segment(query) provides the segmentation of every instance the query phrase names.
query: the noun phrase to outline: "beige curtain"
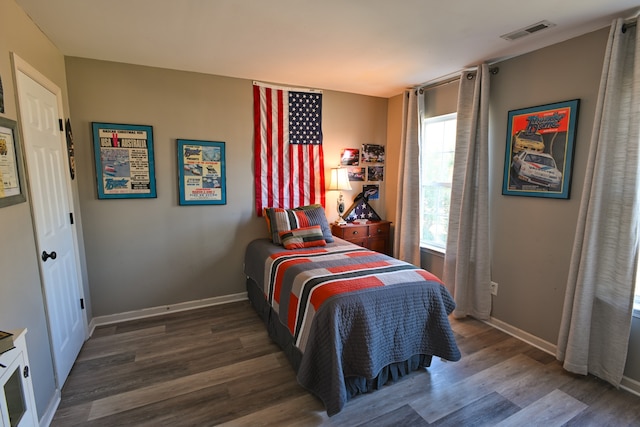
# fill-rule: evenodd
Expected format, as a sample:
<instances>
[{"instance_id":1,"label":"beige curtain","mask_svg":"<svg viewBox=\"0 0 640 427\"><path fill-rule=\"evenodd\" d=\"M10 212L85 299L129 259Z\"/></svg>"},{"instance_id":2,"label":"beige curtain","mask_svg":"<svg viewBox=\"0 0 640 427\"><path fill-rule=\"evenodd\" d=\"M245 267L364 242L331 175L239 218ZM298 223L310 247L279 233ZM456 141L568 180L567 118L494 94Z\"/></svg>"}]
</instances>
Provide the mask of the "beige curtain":
<instances>
[{"instance_id":1,"label":"beige curtain","mask_svg":"<svg viewBox=\"0 0 640 427\"><path fill-rule=\"evenodd\" d=\"M453 296L457 306L453 316L460 317L470 315L479 319L488 319L491 310L490 275L489 195L488 186L488 127L490 75L488 66L484 64L474 72L465 72L461 75L457 112L456 146L452 186L447 242L444 264L443 281Z\"/></svg>"},{"instance_id":2,"label":"beige curtain","mask_svg":"<svg viewBox=\"0 0 640 427\"><path fill-rule=\"evenodd\" d=\"M396 205L397 218L395 226L394 245L394 257L420 267L420 189L419 134L420 125L419 108L419 99L423 97L418 94L416 89L405 91L403 99L403 122L401 143L397 207Z\"/></svg>"},{"instance_id":3,"label":"beige curtain","mask_svg":"<svg viewBox=\"0 0 640 427\"><path fill-rule=\"evenodd\" d=\"M592 373L616 386L620 384L624 370L631 324L638 242L638 190L640 125L640 55L636 22L629 28L624 28L624 21L619 19L613 22L605 55L587 168L571 261L557 351L557 357L568 371L580 374Z\"/></svg>"}]
</instances>

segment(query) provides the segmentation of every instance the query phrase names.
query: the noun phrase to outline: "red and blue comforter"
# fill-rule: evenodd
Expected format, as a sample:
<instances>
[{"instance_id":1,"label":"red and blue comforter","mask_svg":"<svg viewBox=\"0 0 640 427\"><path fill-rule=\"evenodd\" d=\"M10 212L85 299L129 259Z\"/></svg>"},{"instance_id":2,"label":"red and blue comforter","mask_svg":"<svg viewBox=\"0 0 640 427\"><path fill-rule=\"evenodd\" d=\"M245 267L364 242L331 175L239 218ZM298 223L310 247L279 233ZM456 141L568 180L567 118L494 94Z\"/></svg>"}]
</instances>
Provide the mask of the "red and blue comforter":
<instances>
[{"instance_id":1,"label":"red and blue comforter","mask_svg":"<svg viewBox=\"0 0 640 427\"><path fill-rule=\"evenodd\" d=\"M428 361L433 356L453 361L460 360L460 355L447 317L455 307L453 299L439 279L432 274L405 262L340 240L321 248L290 250L284 250L264 239L249 243L245 256L245 273L260 286L273 314L291 335L291 341L301 354L297 378L299 383L319 397L324 403L329 415L339 412L348 399L345 378L358 377L372 380L387 366L421 356Z\"/></svg>"}]
</instances>

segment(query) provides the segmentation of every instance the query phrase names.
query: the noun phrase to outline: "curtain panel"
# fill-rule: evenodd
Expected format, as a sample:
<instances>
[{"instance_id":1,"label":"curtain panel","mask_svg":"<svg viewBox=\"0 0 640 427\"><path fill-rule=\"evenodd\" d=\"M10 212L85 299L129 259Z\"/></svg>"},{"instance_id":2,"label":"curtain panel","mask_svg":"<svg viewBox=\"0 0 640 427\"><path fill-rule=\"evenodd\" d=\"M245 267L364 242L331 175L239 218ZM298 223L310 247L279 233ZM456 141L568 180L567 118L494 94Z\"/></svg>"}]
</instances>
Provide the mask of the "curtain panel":
<instances>
[{"instance_id":1,"label":"curtain panel","mask_svg":"<svg viewBox=\"0 0 640 427\"><path fill-rule=\"evenodd\" d=\"M566 370L580 374L592 373L618 387L624 373L632 316L638 244L638 186L640 127L640 55L636 23L627 29L622 19L613 21L606 50L595 116L588 161L571 261L556 355Z\"/></svg>"},{"instance_id":2,"label":"curtain panel","mask_svg":"<svg viewBox=\"0 0 640 427\"><path fill-rule=\"evenodd\" d=\"M421 102L422 96L418 94L416 89L405 91L403 99L403 122L401 143L398 188L398 195L396 208L397 216L394 238L394 257L420 267L420 232L420 202L420 158L419 141Z\"/></svg>"},{"instance_id":3,"label":"curtain panel","mask_svg":"<svg viewBox=\"0 0 640 427\"><path fill-rule=\"evenodd\" d=\"M454 312L454 317L463 317L470 315L479 319L488 319L491 311L490 274L489 193L488 187L489 173L488 137L490 76L488 64L483 64L474 72L465 72L461 75L457 112L456 149L455 153L447 243L444 264L443 281L453 296L457 306Z\"/></svg>"}]
</instances>

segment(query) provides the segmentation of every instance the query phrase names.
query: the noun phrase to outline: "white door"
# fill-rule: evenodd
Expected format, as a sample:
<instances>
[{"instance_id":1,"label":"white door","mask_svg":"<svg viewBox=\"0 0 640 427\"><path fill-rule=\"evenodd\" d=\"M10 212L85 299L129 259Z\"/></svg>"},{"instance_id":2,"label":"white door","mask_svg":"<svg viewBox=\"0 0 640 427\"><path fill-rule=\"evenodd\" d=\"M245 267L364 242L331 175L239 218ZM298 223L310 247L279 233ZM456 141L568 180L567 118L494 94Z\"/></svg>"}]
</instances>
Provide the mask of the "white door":
<instances>
[{"instance_id":1,"label":"white door","mask_svg":"<svg viewBox=\"0 0 640 427\"><path fill-rule=\"evenodd\" d=\"M60 90L47 80L43 84L55 88L53 92L35 80L45 79L39 73L33 78L29 76L38 73L17 60L16 74L21 126L29 185L29 195L36 231L37 246L54 362L58 386L60 390L67 377L85 339L86 320L82 311L75 235L71 221L71 205L68 165L64 132L60 131L61 107Z\"/></svg>"}]
</instances>

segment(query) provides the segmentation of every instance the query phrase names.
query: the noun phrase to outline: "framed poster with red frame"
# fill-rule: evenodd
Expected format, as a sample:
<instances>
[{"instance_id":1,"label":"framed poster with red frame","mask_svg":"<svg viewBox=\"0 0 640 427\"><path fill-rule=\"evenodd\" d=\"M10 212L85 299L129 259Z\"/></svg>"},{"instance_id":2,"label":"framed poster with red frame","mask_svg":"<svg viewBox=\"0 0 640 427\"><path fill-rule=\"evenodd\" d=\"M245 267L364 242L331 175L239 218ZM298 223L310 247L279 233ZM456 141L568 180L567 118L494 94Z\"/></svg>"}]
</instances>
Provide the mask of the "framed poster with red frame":
<instances>
[{"instance_id":1,"label":"framed poster with red frame","mask_svg":"<svg viewBox=\"0 0 640 427\"><path fill-rule=\"evenodd\" d=\"M502 195L509 195L568 199L570 194L572 165L579 105L580 99L573 100L509 111Z\"/></svg>"}]
</instances>

